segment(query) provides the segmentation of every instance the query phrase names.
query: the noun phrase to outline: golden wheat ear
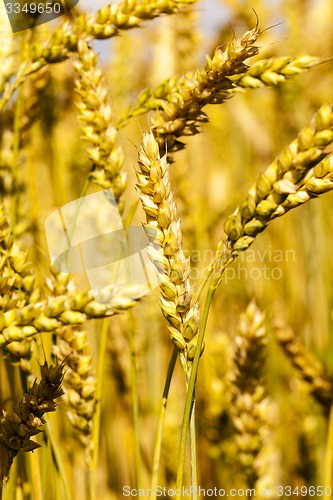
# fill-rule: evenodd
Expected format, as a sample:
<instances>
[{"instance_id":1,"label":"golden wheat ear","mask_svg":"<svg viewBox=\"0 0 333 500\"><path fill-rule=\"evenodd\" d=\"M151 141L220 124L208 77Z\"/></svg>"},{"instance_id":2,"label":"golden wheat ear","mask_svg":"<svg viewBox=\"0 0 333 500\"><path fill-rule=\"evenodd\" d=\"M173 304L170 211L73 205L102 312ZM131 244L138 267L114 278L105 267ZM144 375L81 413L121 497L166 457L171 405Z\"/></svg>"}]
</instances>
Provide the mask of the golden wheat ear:
<instances>
[{"instance_id":1,"label":"golden wheat ear","mask_svg":"<svg viewBox=\"0 0 333 500\"><path fill-rule=\"evenodd\" d=\"M160 286L161 293L160 297L162 312L168 323L168 328L172 341L179 351L181 362L186 373L188 373L194 356L199 320L199 309L198 304L195 300L189 278L190 262L184 255L180 222L177 217L177 211L169 179L169 167L166 156L161 157L158 144L152 132L144 135L139 151L137 176L141 202L147 218L147 222L144 226L152 243L149 249L150 258L155 265Z\"/></svg>"}]
</instances>

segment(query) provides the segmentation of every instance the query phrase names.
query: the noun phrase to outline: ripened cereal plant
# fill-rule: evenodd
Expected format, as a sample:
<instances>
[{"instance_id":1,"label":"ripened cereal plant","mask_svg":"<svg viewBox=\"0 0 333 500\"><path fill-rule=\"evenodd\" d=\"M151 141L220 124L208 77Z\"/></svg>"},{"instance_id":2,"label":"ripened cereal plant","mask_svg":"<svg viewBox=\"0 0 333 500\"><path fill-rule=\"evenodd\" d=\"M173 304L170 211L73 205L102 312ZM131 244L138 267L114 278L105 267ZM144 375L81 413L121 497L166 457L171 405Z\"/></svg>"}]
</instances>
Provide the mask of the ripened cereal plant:
<instances>
[{"instance_id":1,"label":"ripened cereal plant","mask_svg":"<svg viewBox=\"0 0 333 500\"><path fill-rule=\"evenodd\" d=\"M2 500L117 499L128 497L184 499L189 498L333 498L333 196L333 98L332 94L333 6L331 1L270 0L198 2L191 0L127 0L101 6L87 1L60 3L74 8L47 22L40 22L45 8L55 10L58 2L0 3L0 351L0 484ZM6 10L18 8L34 27L13 31ZM143 269L144 280L132 276L133 267Z\"/></svg>"}]
</instances>

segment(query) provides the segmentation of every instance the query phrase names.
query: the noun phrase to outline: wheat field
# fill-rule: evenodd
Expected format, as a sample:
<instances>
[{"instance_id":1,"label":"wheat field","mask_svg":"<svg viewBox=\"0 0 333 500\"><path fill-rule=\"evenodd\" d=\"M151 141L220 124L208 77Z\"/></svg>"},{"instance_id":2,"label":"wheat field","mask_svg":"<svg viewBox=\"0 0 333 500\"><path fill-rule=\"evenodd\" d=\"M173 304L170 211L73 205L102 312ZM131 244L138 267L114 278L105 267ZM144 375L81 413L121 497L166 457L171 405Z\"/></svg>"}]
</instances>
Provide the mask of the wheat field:
<instances>
[{"instance_id":1,"label":"wheat field","mask_svg":"<svg viewBox=\"0 0 333 500\"><path fill-rule=\"evenodd\" d=\"M128 497L181 499L218 498L333 498L333 197L333 102L332 98L333 8L332 0L215 0L122 0L114 4L87 2L18 2L20 28L14 34L4 4L0 6L0 428L1 500L114 500ZM47 22L30 10L32 5L67 8L67 12Z\"/></svg>"}]
</instances>

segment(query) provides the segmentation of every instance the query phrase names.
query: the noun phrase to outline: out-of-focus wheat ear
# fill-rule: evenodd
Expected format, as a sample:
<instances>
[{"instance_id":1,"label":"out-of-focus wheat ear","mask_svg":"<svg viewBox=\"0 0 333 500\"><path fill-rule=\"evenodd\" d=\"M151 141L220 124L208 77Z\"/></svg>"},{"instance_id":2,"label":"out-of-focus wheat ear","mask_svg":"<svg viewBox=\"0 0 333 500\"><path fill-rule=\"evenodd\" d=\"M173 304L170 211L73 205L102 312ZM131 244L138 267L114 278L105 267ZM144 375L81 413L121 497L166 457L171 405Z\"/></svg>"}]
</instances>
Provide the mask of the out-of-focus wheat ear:
<instances>
[{"instance_id":1,"label":"out-of-focus wheat ear","mask_svg":"<svg viewBox=\"0 0 333 500\"><path fill-rule=\"evenodd\" d=\"M266 428L266 414L269 401L266 395L265 366L265 356L267 340L265 321L265 317L253 300L241 316L237 334L234 341L235 343L234 364L231 387L231 411L234 429L233 437L237 451L236 458L241 472L250 488L254 488L261 474L259 463L259 457L263 444L263 434Z\"/></svg>"},{"instance_id":2,"label":"out-of-focus wheat ear","mask_svg":"<svg viewBox=\"0 0 333 500\"><path fill-rule=\"evenodd\" d=\"M91 461L92 451L92 424L96 403L95 395L96 387L96 380L95 371L92 365L91 355L88 352L87 332L80 328L63 327L56 331L57 337L57 342L52 347L52 351L56 356L59 361L66 362L66 370L63 383L64 395L64 400L68 404L69 408L67 415L72 425L76 430L86 452L86 458L88 465Z\"/></svg>"},{"instance_id":3,"label":"out-of-focus wheat ear","mask_svg":"<svg viewBox=\"0 0 333 500\"><path fill-rule=\"evenodd\" d=\"M275 334L276 338L286 355L289 359L301 378L307 383L312 395L322 406L327 416L333 401L333 384L326 374L324 367L320 361L316 358L314 354L307 351L303 344L296 336L292 328L276 320L275 325Z\"/></svg>"},{"instance_id":4,"label":"out-of-focus wheat ear","mask_svg":"<svg viewBox=\"0 0 333 500\"><path fill-rule=\"evenodd\" d=\"M5 482L9 477L9 472L13 461L19 451L30 452L41 446L30 438L43 431L39 428L46 423L42 418L45 412L52 412L56 410L56 399L63 395L62 385L63 377L63 364L57 364L53 366L45 362L41 367L41 378L40 382L35 381L24 396L18 406L11 412L2 411L2 417L0 420L0 444L6 449L7 455L7 459L5 471L3 479Z\"/></svg>"},{"instance_id":5,"label":"out-of-focus wheat ear","mask_svg":"<svg viewBox=\"0 0 333 500\"><path fill-rule=\"evenodd\" d=\"M258 178L255 184L232 215L228 217L224 225L224 229L227 235L227 243L232 255L236 255L247 249L253 242L258 234L263 231L271 220L300 205L308 200L332 189L333 185L332 174L332 155L328 156L325 150L333 141L333 101L329 101L321 106L308 125L301 130L296 139L287 146Z\"/></svg>"},{"instance_id":6,"label":"out-of-focus wheat ear","mask_svg":"<svg viewBox=\"0 0 333 500\"><path fill-rule=\"evenodd\" d=\"M4 208L3 204L0 204L0 254L1 268L0 291L0 347L4 346L4 356L12 363L19 366L25 373L30 373L31 342L29 338L17 334L17 330L14 319L15 315L21 314L22 308L33 306L39 300L40 296L39 292L35 286L35 278L26 252L20 250L18 246L13 242L13 236L8 216ZM11 323L13 326L11 332L7 329ZM12 342L7 344L10 337Z\"/></svg>"},{"instance_id":7,"label":"out-of-focus wheat ear","mask_svg":"<svg viewBox=\"0 0 333 500\"><path fill-rule=\"evenodd\" d=\"M161 158L158 144L152 132L144 135L139 151L137 176L141 202L147 218L147 222L144 226L151 243L149 255L156 268L157 274L160 284L161 309L168 323L169 332L174 345L178 348L182 365L186 373L189 373L195 350L199 323L199 308L198 303L195 299L189 277L190 261L184 256L180 221L177 217L177 212L169 177L169 166L165 155Z\"/></svg>"},{"instance_id":8,"label":"out-of-focus wheat ear","mask_svg":"<svg viewBox=\"0 0 333 500\"><path fill-rule=\"evenodd\" d=\"M71 424L77 432L80 440L84 447L87 466L91 466L93 454L93 442L92 435L93 417L95 412L96 404L95 394L96 392L96 376L88 346L87 332L81 324L74 327L70 326L62 326L55 331L56 336L55 341L52 347L52 352L58 360L66 364L66 369L63 382L64 394L63 398L68 406L67 416ZM49 290L55 298L58 296L66 296L71 290L75 289L75 284L70 274L56 272L51 267L51 279L49 282Z\"/></svg>"},{"instance_id":9,"label":"out-of-focus wheat ear","mask_svg":"<svg viewBox=\"0 0 333 500\"><path fill-rule=\"evenodd\" d=\"M67 20L59 25L48 39L39 40L31 47L32 59L24 60L17 70L17 78L9 87L5 86L4 96L0 100L0 111L6 105L17 88L32 74L48 64L53 64L66 60L72 52L77 52L79 40L85 39L89 41L96 39L108 39L117 35L122 31L138 27L144 21L148 21L164 14L170 15L178 12L197 0L162 0L157 3L146 0L136 2L125 0L114 5L108 4L104 6L95 13L88 14L84 12L71 23Z\"/></svg>"}]
</instances>

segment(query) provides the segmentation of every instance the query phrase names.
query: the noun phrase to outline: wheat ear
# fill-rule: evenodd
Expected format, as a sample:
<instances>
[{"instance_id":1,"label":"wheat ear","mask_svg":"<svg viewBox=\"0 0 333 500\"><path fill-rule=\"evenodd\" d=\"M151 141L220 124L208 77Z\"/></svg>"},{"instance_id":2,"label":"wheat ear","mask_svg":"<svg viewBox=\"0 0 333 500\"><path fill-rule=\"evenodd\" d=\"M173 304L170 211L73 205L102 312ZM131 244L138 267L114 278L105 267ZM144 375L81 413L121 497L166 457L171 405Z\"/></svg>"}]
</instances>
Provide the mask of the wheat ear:
<instances>
[{"instance_id":1,"label":"wheat ear","mask_svg":"<svg viewBox=\"0 0 333 500\"><path fill-rule=\"evenodd\" d=\"M246 72L245 60L257 54L259 50L255 43L260 33L257 25L255 28L247 32L240 38L233 37L224 51L220 48L216 49L213 58L208 57L204 70L187 74L173 90L170 94L170 101L165 104L162 111L158 113L154 120L152 129L162 153L166 150L170 153L184 148L186 146L178 139L183 136L193 135L199 132L198 127L204 122L208 122L208 116L201 110L205 105L210 104L222 103L229 95L229 91L233 86L230 77L235 74Z\"/></svg>"},{"instance_id":2,"label":"wheat ear","mask_svg":"<svg viewBox=\"0 0 333 500\"><path fill-rule=\"evenodd\" d=\"M67 414L72 426L78 431L78 435L85 449L87 463L91 464L92 454L92 422L96 404L95 394L96 390L96 376L88 346L87 331L80 325L75 327L67 326L61 327L55 330L56 340L52 347L52 352L60 362L66 363L66 369L63 382L64 394L64 399L70 408ZM57 273L52 270L52 277L49 283L49 290L54 297L66 294L74 285L69 274Z\"/></svg>"},{"instance_id":3,"label":"wheat ear","mask_svg":"<svg viewBox=\"0 0 333 500\"><path fill-rule=\"evenodd\" d=\"M254 89L276 85L285 81L292 77L300 74L322 62L319 58L304 55L295 58L288 56L263 59L249 66L244 65L243 72L231 74L226 77L230 82L229 88L226 91L231 98L235 93L250 89ZM192 81L196 73L190 72L184 76L179 78L170 78L160 83L154 88L146 88L140 94L135 105L127 110L117 123L117 128L120 128L126 124L130 118L152 111L158 111L162 112L177 95L185 93L186 89L187 81ZM222 48L217 48L215 54L221 52ZM217 101L211 103L217 103L221 101Z\"/></svg>"},{"instance_id":4,"label":"wheat ear","mask_svg":"<svg viewBox=\"0 0 333 500\"><path fill-rule=\"evenodd\" d=\"M189 279L190 263L183 252L180 222L177 218L176 204L174 200L169 178L169 168L166 156L160 157L158 144L152 132L144 135L140 148L138 157L139 163L139 170L137 171L138 187L143 208L146 214L147 222L144 226L152 244L150 248L150 256L156 267L161 293L160 299L162 312L168 322L168 327L173 343L179 350L181 363L187 374L195 351L199 317L199 311L198 302L194 300L194 295Z\"/></svg>"},{"instance_id":5,"label":"wheat ear","mask_svg":"<svg viewBox=\"0 0 333 500\"><path fill-rule=\"evenodd\" d=\"M231 413L235 432L234 439L237 450L236 459L249 487L253 489L260 475L258 460L263 443L263 432L266 426L266 417L268 400L266 396L266 386L264 373L265 365L265 354L267 339L265 321L265 316L259 309L253 300L241 316L237 335L235 339L234 374L231 386Z\"/></svg>"},{"instance_id":6,"label":"wheat ear","mask_svg":"<svg viewBox=\"0 0 333 500\"><path fill-rule=\"evenodd\" d=\"M89 176L92 181L105 189L111 187L119 210L119 199L125 188L126 182L126 175L122 170L124 157L121 148L116 146L117 129L112 125L113 115L106 81L101 69L97 65L98 59L93 49L89 47L86 40L82 39L78 42L77 53L73 63L78 76L75 82L75 89L78 98L76 104L81 135L87 154L93 165Z\"/></svg>"}]
</instances>

